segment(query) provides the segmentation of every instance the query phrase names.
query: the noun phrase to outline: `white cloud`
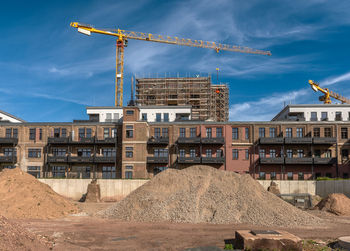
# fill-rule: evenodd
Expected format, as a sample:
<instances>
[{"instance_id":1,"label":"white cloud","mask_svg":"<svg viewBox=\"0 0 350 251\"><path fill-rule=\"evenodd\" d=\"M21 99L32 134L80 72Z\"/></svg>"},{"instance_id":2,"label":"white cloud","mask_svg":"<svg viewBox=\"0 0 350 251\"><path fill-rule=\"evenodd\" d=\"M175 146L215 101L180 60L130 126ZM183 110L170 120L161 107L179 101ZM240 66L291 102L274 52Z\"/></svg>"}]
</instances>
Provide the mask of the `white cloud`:
<instances>
[{"instance_id":1,"label":"white cloud","mask_svg":"<svg viewBox=\"0 0 350 251\"><path fill-rule=\"evenodd\" d=\"M321 82L321 86L327 86L335 84L341 82L345 81L349 81L350 79L350 72L348 72L346 73L338 76L334 76L326 79L322 81Z\"/></svg>"}]
</instances>

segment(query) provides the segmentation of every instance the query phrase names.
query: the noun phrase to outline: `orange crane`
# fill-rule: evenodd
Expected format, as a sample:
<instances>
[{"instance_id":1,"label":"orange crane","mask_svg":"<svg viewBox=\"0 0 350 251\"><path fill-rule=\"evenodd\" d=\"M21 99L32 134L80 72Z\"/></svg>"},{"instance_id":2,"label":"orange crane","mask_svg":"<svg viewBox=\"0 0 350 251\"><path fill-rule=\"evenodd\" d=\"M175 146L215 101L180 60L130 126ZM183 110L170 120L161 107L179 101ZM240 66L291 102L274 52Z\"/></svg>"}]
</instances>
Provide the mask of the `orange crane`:
<instances>
[{"instance_id":1,"label":"orange crane","mask_svg":"<svg viewBox=\"0 0 350 251\"><path fill-rule=\"evenodd\" d=\"M123 106L123 83L124 61L124 48L127 47L128 39L132 39L146 41L156 42L169 44L186 46L202 48L213 49L218 53L220 51L229 51L245 53L265 55L271 55L271 52L269 51L258 50L246 47L237 46L205 41L188 39L175 37L165 36L148 33L137 32L133 31L128 31L119 29L98 29L93 27L93 26L76 22L71 22L70 26L77 28L78 32L82 33L89 36L93 33L108 35L117 37L116 46L116 69L115 92L115 106Z\"/></svg>"},{"instance_id":2,"label":"orange crane","mask_svg":"<svg viewBox=\"0 0 350 251\"><path fill-rule=\"evenodd\" d=\"M331 104L331 100L330 97L331 97L340 101L343 103L350 104L350 100L338 94L331 91L327 88L323 88L319 86L320 85L312 80L309 80L309 83L311 87L315 92L320 91L325 95L320 96L319 99L319 100L324 102L324 104Z\"/></svg>"}]
</instances>

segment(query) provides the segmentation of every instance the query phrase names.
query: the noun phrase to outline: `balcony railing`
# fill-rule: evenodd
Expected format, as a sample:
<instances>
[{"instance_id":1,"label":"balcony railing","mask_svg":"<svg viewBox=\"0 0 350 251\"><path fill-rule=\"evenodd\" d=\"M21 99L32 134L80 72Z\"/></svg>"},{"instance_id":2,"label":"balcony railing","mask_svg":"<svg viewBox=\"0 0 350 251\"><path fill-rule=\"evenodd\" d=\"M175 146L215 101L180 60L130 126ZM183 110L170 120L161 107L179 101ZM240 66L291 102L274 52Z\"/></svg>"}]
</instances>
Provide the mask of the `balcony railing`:
<instances>
[{"instance_id":1,"label":"balcony railing","mask_svg":"<svg viewBox=\"0 0 350 251\"><path fill-rule=\"evenodd\" d=\"M314 160L314 164L317 165L332 165L336 163L336 158L325 158L315 157Z\"/></svg>"},{"instance_id":2,"label":"balcony railing","mask_svg":"<svg viewBox=\"0 0 350 251\"><path fill-rule=\"evenodd\" d=\"M97 139L94 141L98 144L115 144L117 141L117 137L113 137L115 138L106 138L99 140L101 139Z\"/></svg>"},{"instance_id":3,"label":"balcony railing","mask_svg":"<svg viewBox=\"0 0 350 251\"><path fill-rule=\"evenodd\" d=\"M310 137L298 137L292 138L286 137L285 140L285 144L312 144L312 138Z\"/></svg>"},{"instance_id":4,"label":"balcony railing","mask_svg":"<svg viewBox=\"0 0 350 251\"><path fill-rule=\"evenodd\" d=\"M76 156L68 156L68 162L77 163L90 163L94 162L94 157L92 156L88 157Z\"/></svg>"},{"instance_id":5,"label":"balcony railing","mask_svg":"<svg viewBox=\"0 0 350 251\"><path fill-rule=\"evenodd\" d=\"M47 159L48 162L59 162L57 163L67 162L67 157L65 156L48 156Z\"/></svg>"},{"instance_id":6,"label":"balcony railing","mask_svg":"<svg viewBox=\"0 0 350 251\"><path fill-rule=\"evenodd\" d=\"M312 164L313 162L313 158L309 157L301 157L299 158L285 158L285 164Z\"/></svg>"},{"instance_id":7,"label":"balcony railing","mask_svg":"<svg viewBox=\"0 0 350 251\"><path fill-rule=\"evenodd\" d=\"M169 143L169 137L152 137L154 138L149 138L147 144L152 145L168 145Z\"/></svg>"},{"instance_id":8,"label":"balcony railing","mask_svg":"<svg viewBox=\"0 0 350 251\"><path fill-rule=\"evenodd\" d=\"M314 137L313 139L313 143L316 144L328 144L333 145L331 144L336 144L337 140L335 137Z\"/></svg>"},{"instance_id":9,"label":"balcony railing","mask_svg":"<svg viewBox=\"0 0 350 251\"><path fill-rule=\"evenodd\" d=\"M259 138L259 143L262 144L283 144L284 142L284 138L282 137L271 137L267 138Z\"/></svg>"},{"instance_id":10,"label":"balcony railing","mask_svg":"<svg viewBox=\"0 0 350 251\"><path fill-rule=\"evenodd\" d=\"M212 138L201 138L201 143L204 144L218 144L223 145L225 143L225 139L222 137L214 137Z\"/></svg>"},{"instance_id":11,"label":"balcony railing","mask_svg":"<svg viewBox=\"0 0 350 251\"><path fill-rule=\"evenodd\" d=\"M284 158L282 157L277 157L275 158L259 158L260 162L260 164L284 164Z\"/></svg>"},{"instance_id":12,"label":"balcony railing","mask_svg":"<svg viewBox=\"0 0 350 251\"><path fill-rule=\"evenodd\" d=\"M201 138L199 137L179 137L177 141L179 145L180 144L200 144L201 142Z\"/></svg>"},{"instance_id":13,"label":"balcony railing","mask_svg":"<svg viewBox=\"0 0 350 251\"><path fill-rule=\"evenodd\" d=\"M160 157L150 156L152 157L147 157L147 163L162 164L167 164L168 162L168 157Z\"/></svg>"},{"instance_id":14,"label":"balcony railing","mask_svg":"<svg viewBox=\"0 0 350 251\"><path fill-rule=\"evenodd\" d=\"M0 138L0 144L8 144L17 145L18 143L18 138Z\"/></svg>"},{"instance_id":15,"label":"balcony railing","mask_svg":"<svg viewBox=\"0 0 350 251\"><path fill-rule=\"evenodd\" d=\"M178 157L177 162L180 164L200 164L201 162L201 158L199 157Z\"/></svg>"},{"instance_id":16,"label":"balcony railing","mask_svg":"<svg viewBox=\"0 0 350 251\"><path fill-rule=\"evenodd\" d=\"M205 164L221 164L225 163L225 158L223 157L202 157L201 160L202 163Z\"/></svg>"},{"instance_id":17,"label":"balcony railing","mask_svg":"<svg viewBox=\"0 0 350 251\"><path fill-rule=\"evenodd\" d=\"M114 156L95 156L94 158L94 162L97 163L115 163L115 161L116 157Z\"/></svg>"},{"instance_id":18,"label":"balcony railing","mask_svg":"<svg viewBox=\"0 0 350 251\"><path fill-rule=\"evenodd\" d=\"M70 138L68 137L49 137L48 139L48 143L51 144L68 144L70 140Z\"/></svg>"},{"instance_id":19,"label":"balcony railing","mask_svg":"<svg viewBox=\"0 0 350 251\"><path fill-rule=\"evenodd\" d=\"M16 163L17 161L17 156L0 156L0 162L3 163L12 163L12 162Z\"/></svg>"}]
</instances>

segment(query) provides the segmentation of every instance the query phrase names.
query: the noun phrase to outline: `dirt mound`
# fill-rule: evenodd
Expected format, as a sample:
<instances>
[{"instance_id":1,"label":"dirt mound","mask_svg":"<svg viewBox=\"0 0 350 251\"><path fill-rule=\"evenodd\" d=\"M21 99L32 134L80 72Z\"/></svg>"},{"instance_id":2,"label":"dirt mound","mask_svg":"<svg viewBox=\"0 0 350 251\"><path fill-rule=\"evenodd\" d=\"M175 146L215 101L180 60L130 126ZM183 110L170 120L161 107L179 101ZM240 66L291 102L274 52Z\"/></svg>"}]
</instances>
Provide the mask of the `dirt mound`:
<instances>
[{"instance_id":1,"label":"dirt mound","mask_svg":"<svg viewBox=\"0 0 350 251\"><path fill-rule=\"evenodd\" d=\"M27 231L18 225L9 221L4 217L0 215L0 250L4 251L23 250L28 251L33 250L33 251L49 250L50 246L50 243L40 239L35 235Z\"/></svg>"},{"instance_id":2,"label":"dirt mound","mask_svg":"<svg viewBox=\"0 0 350 251\"><path fill-rule=\"evenodd\" d=\"M233 172L220 171L207 166L194 166L183 170L179 170L169 169L157 175L151 180L131 193L129 196L105 210L97 213L103 217L117 218L122 220L158 222L163 221L197 223L248 223L268 226L272 225L279 226L285 226L317 224L321 223L320 219L300 210L296 208L267 191L249 175L240 175Z\"/></svg>"},{"instance_id":3,"label":"dirt mound","mask_svg":"<svg viewBox=\"0 0 350 251\"><path fill-rule=\"evenodd\" d=\"M42 183L32 176L22 171L18 168L13 169L5 169L0 172L0 214L8 218L40 218L40 219L61 217L69 214L78 212L78 208L72 203L55 192L47 185Z\"/></svg>"},{"instance_id":4,"label":"dirt mound","mask_svg":"<svg viewBox=\"0 0 350 251\"><path fill-rule=\"evenodd\" d=\"M350 216L350 199L346 196L343 194L338 194L334 193L336 194L331 194L319 202L315 207L321 210L330 212L335 214L338 215Z\"/></svg>"}]
</instances>

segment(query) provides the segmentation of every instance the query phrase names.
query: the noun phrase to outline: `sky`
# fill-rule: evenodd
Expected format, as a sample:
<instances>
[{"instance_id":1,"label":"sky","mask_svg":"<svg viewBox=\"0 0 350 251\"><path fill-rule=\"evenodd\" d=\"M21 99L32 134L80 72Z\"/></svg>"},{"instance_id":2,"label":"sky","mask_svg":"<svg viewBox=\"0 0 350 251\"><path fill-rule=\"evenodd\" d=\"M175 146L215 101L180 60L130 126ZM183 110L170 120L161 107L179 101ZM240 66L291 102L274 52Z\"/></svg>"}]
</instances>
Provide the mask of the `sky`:
<instances>
[{"instance_id":1,"label":"sky","mask_svg":"<svg viewBox=\"0 0 350 251\"><path fill-rule=\"evenodd\" d=\"M131 76L141 77L188 76L212 76L213 83L227 83L229 87L230 121L269 121L287 104L317 104L320 93L314 93L308 83L309 78L317 81L321 85L350 98L350 60L350 0L296 0L292 1L270 0L261 1L213 0L154 1L150 0L80 1L1 1L0 16L0 109L30 122L68 122L74 119L87 119L85 106L114 106L115 56L115 37L93 34L87 37L68 25L73 21L90 24L97 28L115 28L238 45L271 51L272 56L256 55L225 51L218 53L212 50L141 41L130 40L125 52L124 79L124 106L130 98ZM216 74L216 68L220 68L218 80Z\"/></svg>"}]
</instances>

